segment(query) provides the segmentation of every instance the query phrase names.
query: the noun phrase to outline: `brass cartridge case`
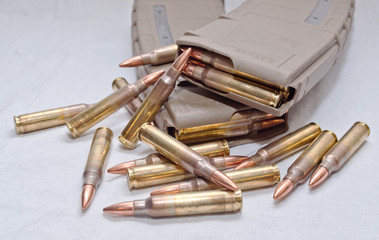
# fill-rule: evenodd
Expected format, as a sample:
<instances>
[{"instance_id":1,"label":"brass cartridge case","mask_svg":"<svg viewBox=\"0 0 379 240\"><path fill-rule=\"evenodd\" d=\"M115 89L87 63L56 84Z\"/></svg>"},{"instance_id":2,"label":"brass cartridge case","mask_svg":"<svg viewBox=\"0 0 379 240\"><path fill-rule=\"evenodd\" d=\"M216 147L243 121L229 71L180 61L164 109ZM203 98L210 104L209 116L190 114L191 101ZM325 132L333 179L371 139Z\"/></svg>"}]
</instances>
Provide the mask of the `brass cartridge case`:
<instances>
[{"instance_id":1,"label":"brass cartridge case","mask_svg":"<svg viewBox=\"0 0 379 240\"><path fill-rule=\"evenodd\" d=\"M330 150L323 158L321 164L318 166L326 168L329 174L338 170L345 164L350 157L363 143L370 134L370 129L368 125L359 121L354 123L354 124L343 136Z\"/></svg>"},{"instance_id":2,"label":"brass cartridge case","mask_svg":"<svg viewBox=\"0 0 379 240\"><path fill-rule=\"evenodd\" d=\"M133 115L134 113L142 103L143 102L141 98L138 95L134 100L125 105L125 107L128 111L129 113ZM125 86L129 85L129 84L126 79L122 77L115 78L112 84L112 88L116 91Z\"/></svg>"},{"instance_id":3,"label":"brass cartridge case","mask_svg":"<svg viewBox=\"0 0 379 240\"><path fill-rule=\"evenodd\" d=\"M208 141L226 138L244 136L260 130L271 128L279 125L284 123L284 120L280 118L276 118L274 119L267 120L256 122L252 122L248 119L241 119L219 124L215 126L217 124L208 125L210 130L199 132L196 128L198 127L183 129L175 132L175 138L184 143L188 144L196 142ZM208 126L200 126L199 128L204 128Z\"/></svg>"},{"instance_id":4,"label":"brass cartridge case","mask_svg":"<svg viewBox=\"0 0 379 240\"><path fill-rule=\"evenodd\" d=\"M281 105L283 98L283 94L279 92L271 91L267 90L267 87L262 86L247 82L231 74L220 71L215 69L209 68L205 68L198 66L188 64L183 72L185 74L197 80L202 81L206 85L221 91L227 93L231 92L236 94L253 100L263 104L277 108Z\"/></svg>"},{"instance_id":5,"label":"brass cartridge case","mask_svg":"<svg viewBox=\"0 0 379 240\"><path fill-rule=\"evenodd\" d=\"M141 128L138 135L139 139L155 149L155 150L163 155L175 163L179 165L194 175L204 177L204 178L221 186L224 186L230 190L234 191L238 189L238 188L232 180L216 168L210 164L207 158L201 155L190 148L151 124L145 123Z\"/></svg>"},{"instance_id":6,"label":"brass cartridge case","mask_svg":"<svg viewBox=\"0 0 379 240\"><path fill-rule=\"evenodd\" d=\"M188 179L196 177L195 175L187 171L183 168L178 165L171 162L163 162L159 163L151 164L149 165L132 167L127 169L127 178L129 189L141 188L164 184ZM205 158L211 165L220 170L223 170L235 167L236 166L243 161L247 159L247 157L241 156L227 156L223 157Z\"/></svg>"},{"instance_id":7,"label":"brass cartridge case","mask_svg":"<svg viewBox=\"0 0 379 240\"><path fill-rule=\"evenodd\" d=\"M277 184L280 180L280 173L279 168L274 164L238 170L224 172L228 176L236 183L240 190L246 190L269 186ZM194 178L187 181L185 181L163 187L152 192L151 195L164 194L169 194L182 192L205 191L203 190L221 189L220 187L212 183L207 182L201 178Z\"/></svg>"},{"instance_id":8,"label":"brass cartridge case","mask_svg":"<svg viewBox=\"0 0 379 240\"><path fill-rule=\"evenodd\" d=\"M250 159L240 164L236 169L246 168L248 167L262 165L276 162L302 149L312 142L321 132L321 128L315 123L310 123L299 129L286 135L271 143L263 147L257 151L257 153L250 157Z\"/></svg>"},{"instance_id":9,"label":"brass cartridge case","mask_svg":"<svg viewBox=\"0 0 379 240\"><path fill-rule=\"evenodd\" d=\"M67 106L48 110L47 110L15 116L14 118L15 128L17 134L21 134L35 131L48 128L57 126L62 125L69 119L70 119L76 115L90 107L90 105L86 104L78 104L76 105Z\"/></svg>"},{"instance_id":10,"label":"brass cartridge case","mask_svg":"<svg viewBox=\"0 0 379 240\"><path fill-rule=\"evenodd\" d=\"M191 53L191 57L196 59L202 62L210 65L219 70L232 74L253 82L284 92L289 95L288 88L273 83L258 77L236 70L233 65L233 62L228 58L219 54L202 49L198 48L193 48Z\"/></svg>"},{"instance_id":11,"label":"brass cartridge case","mask_svg":"<svg viewBox=\"0 0 379 240\"><path fill-rule=\"evenodd\" d=\"M138 141L138 132L143 124L147 122L151 122L159 111L174 89L177 80L188 59L190 52L190 48L188 51L179 56L172 66L169 69L166 74L166 76L159 80L152 90L145 99L142 104L133 115L119 137L119 141L128 149L134 149Z\"/></svg>"},{"instance_id":12,"label":"brass cartridge case","mask_svg":"<svg viewBox=\"0 0 379 240\"><path fill-rule=\"evenodd\" d=\"M161 195L152 196L143 200L138 200L116 204L110 206L103 209L103 211L112 214L127 216L140 216L163 217L178 216L200 214L220 213L227 212L234 212L242 210L242 194L240 190L234 192L218 190L213 190L211 191L193 192L173 194Z\"/></svg>"},{"instance_id":13,"label":"brass cartridge case","mask_svg":"<svg viewBox=\"0 0 379 240\"><path fill-rule=\"evenodd\" d=\"M164 71L160 71L149 75L139 80L133 84L128 85L123 87L94 105L74 117L66 122L68 128L73 136L73 137L77 137L90 128L115 112L123 106L132 101L142 92L148 88L148 87L156 82L159 77L163 75Z\"/></svg>"},{"instance_id":14,"label":"brass cartridge case","mask_svg":"<svg viewBox=\"0 0 379 240\"><path fill-rule=\"evenodd\" d=\"M289 179L293 183L293 187L300 183L304 182L307 177L313 170L321 161L322 157L329 151L337 141L337 137L332 131L324 130L304 151L291 165L288 169L287 174L283 179Z\"/></svg>"},{"instance_id":15,"label":"brass cartridge case","mask_svg":"<svg viewBox=\"0 0 379 240\"><path fill-rule=\"evenodd\" d=\"M113 137L113 133L110 129L103 127L97 129L94 135L89 154L83 175L83 180L84 184L88 184L92 185L96 188L100 183L103 174L106 167L108 155L110 149L112 137Z\"/></svg>"},{"instance_id":16,"label":"brass cartridge case","mask_svg":"<svg viewBox=\"0 0 379 240\"><path fill-rule=\"evenodd\" d=\"M230 154L230 150L226 141L224 140L220 140L222 141L216 141L200 144L193 145L189 147L198 153L204 156L214 157L221 156L229 156ZM167 158L162 155L158 153L154 153L150 154L144 158L134 160L135 164L135 166L144 166L152 164L156 164L166 162L171 162Z\"/></svg>"}]
</instances>

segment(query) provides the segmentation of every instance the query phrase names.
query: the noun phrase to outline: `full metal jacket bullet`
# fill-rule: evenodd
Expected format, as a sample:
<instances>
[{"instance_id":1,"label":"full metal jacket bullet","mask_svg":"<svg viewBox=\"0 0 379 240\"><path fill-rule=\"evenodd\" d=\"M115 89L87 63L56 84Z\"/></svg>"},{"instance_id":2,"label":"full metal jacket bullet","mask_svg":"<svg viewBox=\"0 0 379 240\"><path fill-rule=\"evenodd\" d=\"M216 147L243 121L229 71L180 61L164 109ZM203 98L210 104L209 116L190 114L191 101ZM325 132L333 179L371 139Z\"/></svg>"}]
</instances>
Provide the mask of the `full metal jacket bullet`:
<instances>
[{"instance_id":1,"label":"full metal jacket bullet","mask_svg":"<svg viewBox=\"0 0 379 240\"><path fill-rule=\"evenodd\" d=\"M148 165L153 164L157 164L171 161L162 155L158 153L153 153L143 158L130 161L119 164L109 169L108 168L108 173L115 174L127 174L127 169L138 166L139 167ZM216 141L199 144L193 145L189 147L200 154L204 156L214 157L221 156L229 156L230 150L228 144L226 140L219 140L221 141Z\"/></svg>"},{"instance_id":2,"label":"full metal jacket bullet","mask_svg":"<svg viewBox=\"0 0 379 240\"><path fill-rule=\"evenodd\" d=\"M19 134L27 133L48 128L57 126L64 125L66 121L70 119L76 115L90 107L90 104L79 104L47 110L15 116L14 119L16 133Z\"/></svg>"},{"instance_id":3,"label":"full metal jacket bullet","mask_svg":"<svg viewBox=\"0 0 379 240\"><path fill-rule=\"evenodd\" d=\"M134 113L142 103L142 99L138 96L132 101L125 105L125 107L128 111L129 113L133 115ZM117 91L118 90L121 88L126 86L130 84L128 82L125 78L121 77L119 77L113 80L112 85L113 90Z\"/></svg>"},{"instance_id":4,"label":"full metal jacket bullet","mask_svg":"<svg viewBox=\"0 0 379 240\"><path fill-rule=\"evenodd\" d=\"M85 209L89 206L95 194L97 188L101 182L102 176L106 167L108 155L110 148L113 135L112 131L110 129L103 127L97 129L94 135L89 154L83 175L82 201L82 208Z\"/></svg>"},{"instance_id":5,"label":"full metal jacket bullet","mask_svg":"<svg viewBox=\"0 0 379 240\"><path fill-rule=\"evenodd\" d=\"M138 56L133 57L119 64L120 67L136 67L142 65L147 65L149 64L154 65L158 65L166 63L173 62L175 59L177 51L177 46L178 45L175 44L171 45L156 49L149 53L142 54Z\"/></svg>"},{"instance_id":6,"label":"full metal jacket bullet","mask_svg":"<svg viewBox=\"0 0 379 240\"><path fill-rule=\"evenodd\" d=\"M321 163L312 175L309 184L310 187L314 187L320 184L325 181L328 176L332 173L340 169L347 161L351 156L363 143L370 134L370 129L368 125L362 122L356 122L344 135L330 150L323 158Z\"/></svg>"},{"instance_id":7,"label":"full metal jacket bullet","mask_svg":"<svg viewBox=\"0 0 379 240\"><path fill-rule=\"evenodd\" d=\"M164 73L163 70L151 74L143 78L132 84L125 86L84 111L74 117L66 122L68 128L73 136L73 137L77 137L96 124L112 114L122 107L128 103L132 101L142 92L157 81Z\"/></svg>"},{"instance_id":8,"label":"full metal jacket bullet","mask_svg":"<svg viewBox=\"0 0 379 240\"><path fill-rule=\"evenodd\" d=\"M138 141L138 132L143 124L147 122L151 122L159 111L174 89L175 87L176 81L180 75L182 70L185 66L190 54L191 49L188 49L179 56L167 72L165 77L164 77L157 82L152 90L145 99L142 104L133 115L127 125L124 129L119 137L119 141L128 149L134 149Z\"/></svg>"},{"instance_id":9,"label":"full metal jacket bullet","mask_svg":"<svg viewBox=\"0 0 379 240\"><path fill-rule=\"evenodd\" d=\"M154 148L155 150L182 167L191 173L198 176L203 177L208 180L228 189L234 191L238 189L237 185L228 177L223 173L210 164L205 157L196 152L187 146L149 123L145 123L141 128L138 135L139 139L150 146Z\"/></svg>"},{"instance_id":10,"label":"full metal jacket bullet","mask_svg":"<svg viewBox=\"0 0 379 240\"><path fill-rule=\"evenodd\" d=\"M184 193L161 195L152 196L146 199L119 203L107 207L103 209L104 212L115 215L128 216L140 216L163 217L188 215L199 214L205 214L223 212L233 212L241 210L242 206L242 194L240 190L234 192L228 191L214 190L212 191L192 192Z\"/></svg>"},{"instance_id":11,"label":"full metal jacket bullet","mask_svg":"<svg viewBox=\"0 0 379 240\"><path fill-rule=\"evenodd\" d=\"M283 94L279 92L271 91L265 87L251 83L248 83L231 74L220 71L215 69L209 68L202 68L204 67L188 64L183 71L184 74L202 82L208 86L226 93L232 92L233 93L250 99L263 104L277 108L281 105L283 98Z\"/></svg>"},{"instance_id":12,"label":"full metal jacket bullet","mask_svg":"<svg viewBox=\"0 0 379 240\"><path fill-rule=\"evenodd\" d=\"M224 172L228 176L236 183L240 190L246 190L263 187L270 186L277 184L280 180L280 173L278 167L274 164L238 170ZM186 192L201 191L215 189L220 189L220 187L212 183L208 183L201 178L193 178L193 179L170 185L157 189L150 193L150 195L170 194L177 193Z\"/></svg>"},{"instance_id":13,"label":"full metal jacket bullet","mask_svg":"<svg viewBox=\"0 0 379 240\"><path fill-rule=\"evenodd\" d=\"M132 189L148 187L164 184L180 181L196 177L195 175L187 171L180 166L171 162L161 162L163 163L152 164L144 166L129 168L127 170L127 178L129 189ZM245 160L249 157L243 156L218 156L220 157L205 158L211 165L220 170L230 169L236 166L244 160Z\"/></svg>"},{"instance_id":14,"label":"full metal jacket bullet","mask_svg":"<svg viewBox=\"0 0 379 240\"><path fill-rule=\"evenodd\" d=\"M299 129L286 135L271 143L259 149L255 155L251 156L249 160L245 161L235 168L235 170L261 165L265 164L274 163L300 150L305 147L313 141L321 132L321 128L315 123L310 123Z\"/></svg>"},{"instance_id":15,"label":"full metal jacket bullet","mask_svg":"<svg viewBox=\"0 0 379 240\"><path fill-rule=\"evenodd\" d=\"M336 135L332 131L324 130L304 151L291 165L288 169L287 174L279 184L276 189L273 196L274 199L279 199L283 198L288 195L297 184L304 182L307 177L312 171L321 161L322 157L328 152L337 141Z\"/></svg>"}]
</instances>

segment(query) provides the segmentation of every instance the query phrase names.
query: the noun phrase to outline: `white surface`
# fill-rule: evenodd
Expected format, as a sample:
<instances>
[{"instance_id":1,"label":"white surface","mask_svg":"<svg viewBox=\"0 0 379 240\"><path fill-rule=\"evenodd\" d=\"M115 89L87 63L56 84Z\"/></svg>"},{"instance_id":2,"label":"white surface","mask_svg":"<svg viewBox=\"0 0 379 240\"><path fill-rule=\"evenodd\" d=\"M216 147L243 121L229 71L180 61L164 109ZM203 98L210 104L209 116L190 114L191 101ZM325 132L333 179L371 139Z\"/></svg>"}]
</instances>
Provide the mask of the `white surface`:
<instances>
[{"instance_id":1,"label":"white surface","mask_svg":"<svg viewBox=\"0 0 379 240\"><path fill-rule=\"evenodd\" d=\"M371 128L371 134L368 140L341 171L332 175L320 188L310 192L306 182L298 186L286 200L275 203L272 198L274 188L267 188L244 193L244 205L241 213L160 219L138 218L113 218L102 213L102 208L117 202L145 198L153 188L129 192L124 177L105 174L104 180L88 210L83 213L80 208L81 178L95 127L78 139L71 139L65 126L23 135L16 135L13 125L13 116L45 109L85 102L92 103L111 93L111 83L115 77L122 76L135 82L135 73L133 69L120 69L117 64L131 56L131 13L132 1L25 1L2 1L0 3L0 81L1 85L0 120L1 137L0 142L0 239L114 239L192 239L197 238L217 239L302 239L378 239L379 215L378 167L378 86L379 1L357 1L351 35L344 52L336 65L322 81L296 105L292 108L289 121L291 131L312 121L316 122L324 129L331 129L340 138L356 120L365 121ZM131 116L123 109L98 125L111 127L115 135L107 167L143 156L153 151L140 143L135 151L127 151L121 148L117 138ZM259 143L232 148L232 154L251 155L263 144ZM297 155L278 163L283 177ZM241 2L227 1L228 11Z\"/></svg>"}]
</instances>

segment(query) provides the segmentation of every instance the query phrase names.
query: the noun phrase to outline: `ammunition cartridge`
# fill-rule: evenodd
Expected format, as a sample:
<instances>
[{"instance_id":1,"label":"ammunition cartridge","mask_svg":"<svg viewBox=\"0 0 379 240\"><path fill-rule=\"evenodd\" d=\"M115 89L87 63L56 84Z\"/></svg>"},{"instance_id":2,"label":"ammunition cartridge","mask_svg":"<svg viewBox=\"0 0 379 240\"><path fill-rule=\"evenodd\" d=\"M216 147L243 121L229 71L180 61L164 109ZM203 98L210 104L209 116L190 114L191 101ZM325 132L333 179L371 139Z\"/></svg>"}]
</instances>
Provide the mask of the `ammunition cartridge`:
<instances>
[{"instance_id":1,"label":"ammunition cartridge","mask_svg":"<svg viewBox=\"0 0 379 240\"><path fill-rule=\"evenodd\" d=\"M153 186L180 181L196 177L194 175L178 165L170 162L163 162L154 164L137 167L133 167L126 169L127 173L127 178L129 189L143 188ZM223 157L206 158L210 164L220 170L230 169L236 166L240 163L248 158L244 156L226 156Z\"/></svg>"},{"instance_id":2,"label":"ammunition cartridge","mask_svg":"<svg viewBox=\"0 0 379 240\"><path fill-rule=\"evenodd\" d=\"M228 58L219 54L202 49L198 48L193 48L191 53L191 57L196 59L202 62L210 65L217 69L231 74L236 75L247 80L278 90L288 93L288 89L287 88L257 77L234 69L233 62Z\"/></svg>"},{"instance_id":3,"label":"ammunition cartridge","mask_svg":"<svg viewBox=\"0 0 379 240\"><path fill-rule=\"evenodd\" d=\"M257 131L274 127L284 123L284 120L280 118L266 120L258 122L252 122L248 119L244 119L236 120L224 123L218 124L218 128L212 124L210 128L211 130L200 132L197 131L196 127L191 129L189 128L180 130L175 133L175 138L182 142L187 144L191 143L207 141L242 136L244 136ZM208 126L202 126L198 128L204 128Z\"/></svg>"},{"instance_id":4,"label":"ammunition cartridge","mask_svg":"<svg viewBox=\"0 0 379 240\"><path fill-rule=\"evenodd\" d=\"M325 180L330 174L340 169L347 161L350 157L363 143L370 134L370 129L368 125L362 122L355 122L354 124L334 146L327 152L323 158L321 163L312 175L309 184L311 187L319 184Z\"/></svg>"},{"instance_id":5,"label":"ammunition cartridge","mask_svg":"<svg viewBox=\"0 0 379 240\"><path fill-rule=\"evenodd\" d=\"M134 113L142 103L142 99L138 96L132 101L130 103L126 104L125 108L127 109L129 113L133 115ZM129 84L126 79L122 77L115 78L112 84L112 88L116 91L125 86L129 85Z\"/></svg>"},{"instance_id":6,"label":"ammunition cartridge","mask_svg":"<svg viewBox=\"0 0 379 240\"><path fill-rule=\"evenodd\" d=\"M200 176L217 184L225 187L229 189L234 191L238 189L231 179L211 165L207 159L207 158L201 155L190 148L151 124L145 123L141 128L138 136L140 140L154 148L155 150L182 167L191 173Z\"/></svg>"},{"instance_id":7,"label":"ammunition cartridge","mask_svg":"<svg viewBox=\"0 0 379 240\"><path fill-rule=\"evenodd\" d=\"M167 72L165 77L159 80L152 90L145 99L142 104L137 110L132 117L124 129L119 137L119 141L123 144L129 149L133 149L138 141L137 135L139 130L144 123L152 121L172 92L175 87L176 81L180 75L188 59L190 53L190 49L186 52L185 52L179 56Z\"/></svg>"},{"instance_id":8,"label":"ammunition cartridge","mask_svg":"<svg viewBox=\"0 0 379 240\"><path fill-rule=\"evenodd\" d=\"M65 124L66 121L71 118L90 107L90 105L86 104L79 104L63 107L42 111L20 115L14 117L15 129L17 134L21 134L35 131Z\"/></svg>"},{"instance_id":9,"label":"ammunition cartridge","mask_svg":"<svg viewBox=\"0 0 379 240\"><path fill-rule=\"evenodd\" d=\"M108 155L110 148L113 135L112 131L110 129L103 127L97 129L94 135L89 154L83 175L82 203L82 208L87 208L92 200L94 195L97 188L101 182L102 176L106 167Z\"/></svg>"},{"instance_id":10,"label":"ammunition cartridge","mask_svg":"<svg viewBox=\"0 0 379 240\"><path fill-rule=\"evenodd\" d=\"M139 80L133 84L125 86L102 100L79 114L74 117L66 122L68 128L73 136L73 137L77 137L90 128L115 112L123 106L132 101L142 92L148 88L149 86L153 84L163 75L164 71L163 70L158 72L153 73Z\"/></svg>"},{"instance_id":11,"label":"ammunition cartridge","mask_svg":"<svg viewBox=\"0 0 379 240\"><path fill-rule=\"evenodd\" d=\"M134 67L142 65L147 65L149 64L154 65L158 65L166 63L173 62L175 59L177 51L177 46L178 45L174 44L173 45L165 46L154 50L149 53L142 54L138 56L133 57L119 64L120 67Z\"/></svg>"},{"instance_id":12,"label":"ammunition cartridge","mask_svg":"<svg viewBox=\"0 0 379 240\"><path fill-rule=\"evenodd\" d=\"M283 99L283 95L274 91L270 91L265 87L259 85L255 85L252 83L248 83L236 77L231 74L220 71L215 69L209 68L205 68L189 64L184 69L183 73L197 80L202 81L206 85L226 93L232 92L238 95L248 98L266 105L271 106L276 108L280 106Z\"/></svg>"},{"instance_id":13,"label":"ammunition cartridge","mask_svg":"<svg viewBox=\"0 0 379 240\"><path fill-rule=\"evenodd\" d=\"M239 170L224 172L228 176L236 183L240 190L246 190L269 186L277 184L280 180L280 172L276 164L271 164L257 167L249 168ZM220 189L220 187L212 183L208 183L201 178L193 178L193 179L175 184L170 185L154 190L150 195L170 194L184 192L202 191L207 190L216 189Z\"/></svg>"},{"instance_id":14,"label":"ammunition cartridge","mask_svg":"<svg viewBox=\"0 0 379 240\"><path fill-rule=\"evenodd\" d=\"M257 153L250 157L250 159L242 163L234 169L236 170L249 167L272 163L274 163L300 150L305 147L313 141L321 132L321 128L315 123L310 123L303 127L291 133L290 133L267 145L258 150Z\"/></svg>"},{"instance_id":15,"label":"ammunition cartridge","mask_svg":"<svg viewBox=\"0 0 379 240\"><path fill-rule=\"evenodd\" d=\"M173 194L161 195L152 196L146 199L120 203L109 206L103 209L104 212L117 215L128 216L141 216L162 217L175 216L199 214L205 214L223 212L233 212L241 210L242 206L242 194L240 190L234 192L218 190L213 190L211 191L193 192Z\"/></svg>"},{"instance_id":16,"label":"ammunition cartridge","mask_svg":"<svg viewBox=\"0 0 379 240\"><path fill-rule=\"evenodd\" d=\"M158 153L153 153L143 158L130 161L119 164L109 169L108 168L108 173L117 174L127 174L127 169L133 167L137 167L166 162L171 162L167 158L162 155ZM190 146L190 148L204 156L214 157L221 156L229 156L230 150L228 144L226 140L222 140L220 141L216 141L199 144Z\"/></svg>"},{"instance_id":17,"label":"ammunition cartridge","mask_svg":"<svg viewBox=\"0 0 379 240\"><path fill-rule=\"evenodd\" d=\"M332 131L325 130L318 136L290 166L287 171L287 174L279 184L276 189L273 197L276 199L281 198L289 194L296 185L303 182L312 171L320 162L322 158L332 147L336 143L337 139L336 135Z\"/></svg>"}]
</instances>

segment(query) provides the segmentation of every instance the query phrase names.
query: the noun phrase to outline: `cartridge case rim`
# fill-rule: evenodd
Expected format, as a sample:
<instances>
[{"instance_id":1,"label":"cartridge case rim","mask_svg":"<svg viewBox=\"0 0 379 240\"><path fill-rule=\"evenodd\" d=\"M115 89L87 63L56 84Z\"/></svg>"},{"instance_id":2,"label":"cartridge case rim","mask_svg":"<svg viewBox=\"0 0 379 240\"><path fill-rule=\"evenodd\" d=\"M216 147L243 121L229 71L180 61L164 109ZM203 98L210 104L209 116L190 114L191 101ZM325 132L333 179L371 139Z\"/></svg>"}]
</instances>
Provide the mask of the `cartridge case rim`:
<instances>
[{"instance_id":1,"label":"cartridge case rim","mask_svg":"<svg viewBox=\"0 0 379 240\"><path fill-rule=\"evenodd\" d=\"M322 131L322 130L320 126L316 123L314 122L309 123L312 124L316 126L319 130L321 133Z\"/></svg>"},{"instance_id":2,"label":"cartridge case rim","mask_svg":"<svg viewBox=\"0 0 379 240\"><path fill-rule=\"evenodd\" d=\"M230 155L230 148L228 142L224 139L222 139L222 145L224 146L225 154Z\"/></svg>"},{"instance_id":3,"label":"cartridge case rim","mask_svg":"<svg viewBox=\"0 0 379 240\"><path fill-rule=\"evenodd\" d=\"M136 147L136 143L134 143L128 140L122 136L119 136L118 139L126 148L130 149L134 149Z\"/></svg>"},{"instance_id":4,"label":"cartridge case rim","mask_svg":"<svg viewBox=\"0 0 379 240\"><path fill-rule=\"evenodd\" d=\"M277 164L267 164L273 167L274 168L275 168L274 172L274 176L278 179L278 182L280 182L281 178L280 170ZM261 165L264 166L266 165Z\"/></svg>"},{"instance_id":5,"label":"cartridge case rim","mask_svg":"<svg viewBox=\"0 0 379 240\"><path fill-rule=\"evenodd\" d=\"M334 136L337 141L338 139L338 138L336 134L332 131L328 130L323 130L320 134L324 132L326 133L326 132L330 133Z\"/></svg>"},{"instance_id":6,"label":"cartridge case rim","mask_svg":"<svg viewBox=\"0 0 379 240\"><path fill-rule=\"evenodd\" d=\"M113 131L107 127L100 127L96 129L96 132L101 130L105 130L107 134L110 134L110 138L113 138Z\"/></svg>"},{"instance_id":7,"label":"cartridge case rim","mask_svg":"<svg viewBox=\"0 0 379 240\"><path fill-rule=\"evenodd\" d=\"M117 81L122 80L122 81L126 81L126 79L122 77L117 77L113 80L112 84L112 88L114 89L117 87L115 86Z\"/></svg>"},{"instance_id":8,"label":"cartridge case rim","mask_svg":"<svg viewBox=\"0 0 379 240\"><path fill-rule=\"evenodd\" d=\"M79 134L75 127L68 121L66 123L67 128L68 128L74 138L76 138L80 135Z\"/></svg>"},{"instance_id":9,"label":"cartridge case rim","mask_svg":"<svg viewBox=\"0 0 379 240\"><path fill-rule=\"evenodd\" d=\"M21 123L21 119L17 116L14 116L14 120L15 128L17 134L22 134L24 131L24 129Z\"/></svg>"},{"instance_id":10,"label":"cartridge case rim","mask_svg":"<svg viewBox=\"0 0 379 240\"><path fill-rule=\"evenodd\" d=\"M369 126L365 123L361 121L358 121L353 124L356 125L360 124L364 126L368 129L368 136L369 136L371 131Z\"/></svg>"}]
</instances>

